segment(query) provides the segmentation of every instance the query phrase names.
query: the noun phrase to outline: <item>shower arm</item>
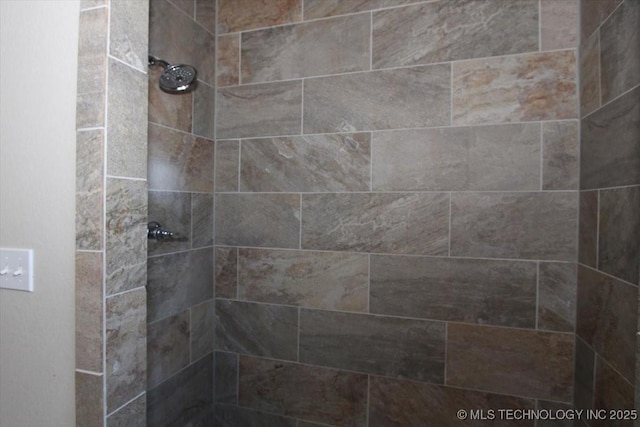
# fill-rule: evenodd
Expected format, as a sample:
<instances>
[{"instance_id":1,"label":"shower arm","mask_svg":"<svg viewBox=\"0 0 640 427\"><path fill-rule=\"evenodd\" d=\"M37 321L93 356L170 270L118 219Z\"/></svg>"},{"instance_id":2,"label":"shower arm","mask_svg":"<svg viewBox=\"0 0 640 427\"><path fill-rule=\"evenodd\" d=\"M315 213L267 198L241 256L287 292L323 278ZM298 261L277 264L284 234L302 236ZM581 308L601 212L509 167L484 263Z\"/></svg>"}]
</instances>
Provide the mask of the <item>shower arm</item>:
<instances>
[{"instance_id":1,"label":"shower arm","mask_svg":"<svg viewBox=\"0 0 640 427\"><path fill-rule=\"evenodd\" d=\"M155 66L159 65L163 67L163 69L167 69L170 65L169 63L161 59L149 55L148 58L148 65L151 66Z\"/></svg>"}]
</instances>

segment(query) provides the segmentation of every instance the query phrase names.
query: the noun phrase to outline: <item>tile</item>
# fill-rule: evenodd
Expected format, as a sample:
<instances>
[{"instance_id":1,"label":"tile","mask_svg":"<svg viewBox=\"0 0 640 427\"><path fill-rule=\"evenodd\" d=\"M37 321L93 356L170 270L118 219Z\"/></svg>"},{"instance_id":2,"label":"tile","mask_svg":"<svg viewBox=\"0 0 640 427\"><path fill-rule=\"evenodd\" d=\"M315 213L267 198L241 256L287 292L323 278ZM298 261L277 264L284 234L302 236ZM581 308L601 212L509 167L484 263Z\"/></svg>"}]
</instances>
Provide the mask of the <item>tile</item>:
<instances>
[{"instance_id":1,"label":"tile","mask_svg":"<svg viewBox=\"0 0 640 427\"><path fill-rule=\"evenodd\" d=\"M370 16L366 14L358 14L345 17L309 22L243 33L241 43L241 80L243 84L271 81L368 70L370 65Z\"/></svg>"},{"instance_id":2,"label":"tile","mask_svg":"<svg viewBox=\"0 0 640 427\"><path fill-rule=\"evenodd\" d=\"M366 425L367 375L324 368L250 357L240 356L239 404L244 407L279 415L289 416L322 423L362 427ZM320 400L322 405L317 405Z\"/></svg>"},{"instance_id":3,"label":"tile","mask_svg":"<svg viewBox=\"0 0 640 427\"><path fill-rule=\"evenodd\" d=\"M348 1L336 0L304 0L304 20L353 13L378 9L378 8L398 6L416 2L414 0L352 0Z\"/></svg>"},{"instance_id":4,"label":"tile","mask_svg":"<svg viewBox=\"0 0 640 427\"><path fill-rule=\"evenodd\" d=\"M214 321L214 310L213 299L195 306L190 309L190 356L192 363L212 352L214 347L213 343L214 333L213 329Z\"/></svg>"},{"instance_id":5,"label":"tile","mask_svg":"<svg viewBox=\"0 0 640 427\"><path fill-rule=\"evenodd\" d=\"M215 247L215 294L216 298L236 298L237 294L238 270L238 248Z\"/></svg>"},{"instance_id":6,"label":"tile","mask_svg":"<svg viewBox=\"0 0 640 427\"><path fill-rule=\"evenodd\" d=\"M146 295L145 288L135 290L106 298L106 372L107 414L122 406L146 390L146 370L147 366L146 351Z\"/></svg>"},{"instance_id":7,"label":"tile","mask_svg":"<svg viewBox=\"0 0 640 427\"><path fill-rule=\"evenodd\" d=\"M87 10L79 14L78 72L77 91L76 128L100 127L104 125L105 113L107 57L108 17L110 11L106 8ZM84 9L85 4L81 5Z\"/></svg>"},{"instance_id":8,"label":"tile","mask_svg":"<svg viewBox=\"0 0 640 427\"><path fill-rule=\"evenodd\" d=\"M598 209L598 200L599 196L597 191L580 191L579 236L579 246L578 261L583 264L595 268L597 267L597 253Z\"/></svg>"},{"instance_id":9,"label":"tile","mask_svg":"<svg viewBox=\"0 0 640 427\"><path fill-rule=\"evenodd\" d=\"M496 0L482 2L472 1L442 2L432 2L374 12L372 37L373 43L373 68L383 68L433 63L472 58L495 56L534 51L538 51L538 2L534 0L524 0L508 2Z\"/></svg>"},{"instance_id":10,"label":"tile","mask_svg":"<svg viewBox=\"0 0 640 427\"><path fill-rule=\"evenodd\" d=\"M303 220L301 240L302 248L311 249L383 253L444 255L448 254L449 232L449 198L447 194L439 193L340 193L336 194L303 194L302 199Z\"/></svg>"},{"instance_id":11,"label":"tile","mask_svg":"<svg viewBox=\"0 0 640 427\"><path fill-rule=\"evenodd\" d=\"M631 383L626 380L604 360L599 355L596 359L596 372L594 396L594 409L604 409L608 411L625 409L630 410L634 410L634 389ZM593 424L597 426L627 426L631 427L635 423L630 419L613 421L609 420Z\"/></svg>"},{"instance_id":12,"label":"tile","mask_svg":"<svg viewBox=\"0 0 640 427\"><path fill-rule=\"evenodd\" d=\"M324 424L320 424L298 420L298 422L297 427L322 427L323 425Z\"/></svg>"},{"instance_id":13,"label":"tile","mask_svg":"<svg viewBox=\"0 0 640 427\"><path fill-rule=\"evenodd\" d=\"M538 398L562 402L571 402L573 395L573 369L574 339L572 335L556 333L449 323L447 331L447 385L534 398ZM471 347L475 351L467 351Z\"/></svg>"},{"instance_id":14,"label":"tile","mask_svg":"<svg viewBox=\"0 0 640 427\"><path fill-rule=\"evenodd\" d=\"M624 0L581 0L581 40L586 40L615 9Z\"/></svg>"},{"instance_id":15,"label":"tile","mask_svg":"<svg viewBox=\"0 0 640 427\"><path fill-rule=\"evenodd\" d=\"M576 337L575 364L574 389L574 407L577 409L593 409L595 362L595 355L592 349L578 336Z\"/></svg>"},{"instance_id":16,"label":"tile","mask_svg":"<svg viewBox=\"0 0 640 427\"><path fill-rule=\"evenodd\" d=\"M217 404L215 407L215 427L234 427L238 426L249 427L296 427L296 421L295 419L278 416L229 405Z\"/></svg>"},{"instance_id":17,"label":"tile","mask_svg":"<svg viewBox=\"0 0 640 427\"><path fill-rule=\"evenodd\" d=\"M372 169L373 189L377 191L401 191L416 190L437 191L460 190L536 190L540 188L540 128L538 124L509 124L500 125L377 132L373 134L372 151Z\"/></svg>"},{"instance_id":18,"label":"tile","mask_svg":"<svg viewBox=\"0 0 640 427\"><path fill-rule=\"evenodd\" d=\"M220 35L217 37L218 45L216 74L217 72L217 83L218 87L237 85L239 84L240 68L240 33Z\"/></svg>"},{"instance_id":19,"label":"tile","mask_svg":"<svg viewBox=\"0 0 640 427\"><path fill-rule=\"evenodd\" d=\"M265 191L275 192L284 191L296 192L365 191L369 190L370 180L370 169L371 135L367 133L348 134L315 135L261 139L242 140L241 147L240 191L260 192Z\"/></svg>"},{"instance_id":20,"label":"tile","mask_svg":"<svg viewBox=\"0 0 640 427\"><path fill-rule=\"evenodd\" d=\"M422 381L438 383L444 383L445 359L445 323L441 322L323 311L302 309L300 313L299 361L303 363Z\"/></svg>"},{"instance_id":21,"label":"tile","mask_svg":"<svg viewBox=\"0 0 640 427\"><path fill-rule=\"evenodd\" d=\"M104 310L102 282L103 276L103 260L102 253L94 252L76 252L75 261L75 362L76 369L94 372L103 372L103 314Z\"/></svg>"},{"instance_id":22,"label":"tile","mask_svg":"<svg viewBox=\"0 0 640 427\"><path fill-rule=\"evenodd\" d=\"M99 7L107 5L108 0L81 0L80 3L81 10L82 10L95 7Z\"/></svg>"},{"instance_id":23,"label":"tile","mask_svg":"<svg viewBox=\"0 0 640 427\"><path fill-rule=\"evenodd\" d=\"M557 120L577 118L576 57L575 50L510 56L457 62L453 64L452 81L453 88L452 113L453 124L460 125L519 121Z\"/></svg>"},{"instance_id":24,"label":"tile","mask_svg":"<svg viewBox=\"0 0 640 427\"><path fill-rule=\"evenodd\" d=\"M214 87L203 83L198 85L197 89L193 93L194 98L193 129L193 133L199 136L213 140L215 137L215 96L216 92Z\"/></svg>"},{"instance_id":25,"label":"tile","mask_svg":"<svg viewBox=\"0 0 640 427\"><path fill-rule=\"evenodd\" d=\"M587 189L640 184L640 135L640 86L585 118L581 122L581 189Z\"/></svg>"},{"instance_id":26,"label":"tile","mask_svg":"<svg viewBox=\"0 0 640 427\"><path fill-rule=\"evenodd\" d=\"M95 426L102 426L104 423L104 406L103 385L104 375L95 375L83 372L75 371L75 417L78 425Z\"/></svg>"},{"instance_id":27,"label":"tile","mask_svg":"<svg viewBox=\"0 0 640 427\"><path fill-rule=\"evenodd\" d=\"M190 322L189 311L186 310L177 315L153 322L148 324L147 329L147 388L150 389L171 377L190 364Z\"/></svg>"},{"instance_id":28,"label":"tile","mask_svg":"<svg viewBox=\"0 0 640 427\"><path fill-rule=\"evenodd\" d=\"M187 250L190 249L192 237L191 232L192 227L191 206L192 195L184 192L162 191L152 190L148 192L148 222L156 222L162 225L165 229L174 233L175 238L160 240L147 239L148 251L148 255L151 256Z\"/></svg>"},{"instance_id":29,"label":"tile","mask_svg":"<svg viewBox=\"0 0 640 427\"><path fill-rule=\"evenodd\" d=\"M79 129L85 128L102 127L105 125L106 97L106 88L104 91L91 93L78 93L76 105L76 127Z\"/></svg>"},{"instance_id":30,"label":"tile","mask_svg":"<svg viewBox=\"0 0 640 427\"><path fill-rule=\"evenodd\" d=\"M244 86L236 86L219 89L217 100L218 104L217 123L217 138L235 138L300 134L301 124L302 83L298 81L288 81Z\"/></svg>"},{"instance_id":31,"label":"tile","mask_svg":"<svg viewBox=\"0 0 640 427\"><path fill-rule=\"evenodd\" d=\"M539 268L537 329L564 332L574 332L575 326L577 291L577 272L575 263L540 263Z\"/></svg>"},{"instance_id":32,"label":"tile","mask_svg":"<svg viewBox=\"0 0 640 427\"><path fill-rule=\"evenodd\" d=\"M431 384L380 377L371 376L370 383L369 412L369 426L376 427L437 426L471 425L462 421L456 422L453 414L461 408L470 409L493 409L498 414L497 409L528 411L533 411L533 401L525 398L508 396L478 391L472 391ZM477 420L472 422L472 426L501 426L505 427L526 426L533 427L533 421L502 420L497 417L493 420Z\"/></svg>"},{"instance_id":33,"label":"tile","mask_svg":"<svg viewBox=\"0 0 640 427\"><path fill-rule=\"evenodd\" d=\"M576 256L576 237L578 206L577 193L561 192L540 193L530 192L506 193L460 193L452 195L451 208L451 256L510 258L569 261L574 261Z\"/></svg>"},{"instance_id":34,"label":"tile","mask_svg":"<svg viewBox=\"0 0 640 427\"><path fill-rule=\"evenodd\" d=\"M299 248L300 212L300 196L296 194L216 194L215 228L216 232L215 243L222 245L285 248Z\"/></svg>"},{"instance_id":35,"label":"tile","mask_svg":"<svg viewBox=\"0 0 640 427\"><path fill-rule=\"evenodd\" d=\"M572 405L565 403L561 403L541 400L537 400L536 409L543 414L549 414L548 419L545 420L541 419L536 420L536 427L574 427L574 420L572 420L570 415L563 418L563 415L568 413L568 411L572 410Z\"/></svg>"},{"instance_id":36,"label":"tile","mask_svg":"<svg viewBox=\"0 0 640 427\"><path fill-rule=\"evenodd\" d=\"M292 360L297 359L298 309L291 307L226 300L215 300L215 336L216 350L229 351L279 359Z\"/></svg>"},{"instance_id":37,"label":"tile","mask_svg":"<svg viewBox=\"0 0 640 427\"><path fill-rule=\"evenodd\" d=\"M104 130L96 130L77 132L76 141L76 249L83 250L103 250L103 234L104 190L103 186L104 172Z\"/></svg>"},{"instance_id":38,"label":"tile","mask_svg":"<svg viewBox=\"0 0 640 427\"><path fill-rule=\"evenodd\" d=\"M449 125L450 121L450 66L445 64L428 66L306 79L304 85L304 133L345 132L398 128L404 128Z\"/></svg>"},{"instance_id":39,"label":"tile","mask_svg":"<svg viewBox=\"0 0 640 427\"><path fill-rule=\"evenodd\" d=\"M215 401L219 403L237 404L238 388L238 355L234 353L215 352L215 363L214 367L215 373L215 380L214 384L215 390Z\"/></svg>"},{"instance_id":40,"label":"tile","mask_svg":"<svg viewBox=\"0 0 640 427\"><path fill-rule=\"evenodd\" d=\"M387 315L393 315L432 319L528 328L534 328L536 315L536 263L506 261L390 256L371 256L370 281L370 312Z\"/></svg>"},{"instance_id":41,"label":"tile","mask_svg":"<svg viewBox=\"0 0 640 427\"><path fill-rule=\"evenodd\" d=\"M238 191L239 181L239 165L240 145L239 141L232 140L228 141L221 141L216 141L215 166L215 191L220 192L234 192Z\"/></svg>"},{"instance_id":42,"label":"tile","mask_svg":"<svg viewBox=\"0 0 640 427\"><path fill-rule=\"evenodd\" d=\"M195 193L191 195L192 234L192 244L193 248L212 246L214 233L213 232L213 194Z\"/></svg>"},{"instance_id":43,"label":"tile","mask_svg":"<svg viewBox=\"0 0 640 427\"><path fill-rule=\"evenodd\" d=\"M212 33L216 33L216 2L213 0L195 0L195 15L196 21L205 27L209 31Z\"/></svg>"},{"instance_id":44,"label":"tile","mask_svg":"<svg viewBox=\"0 0 640 427\"><path fill-rule=\"evenodd\" d=\"M143 394L122 408L111 414L107 418L107 427L146 427L146 394Z\"/></svg>"},{"instance_id":45,"label":"tile","mask_svg":"<svg viewBox=\"0 0 640 427\"><path fill-rule=\"evenodd\" d=\"M193 18L195 10L195 5L194 0L169 0L174 6L186 13Z\"/></svg>"},{"instance_id":46,"label":"tile","mask_svg":"<svg viewBox=\"0 0 640 427\"><path fill-rule=\"evenodd\" d=\"M173 94L167 93L161 90L159 85L160 77L163 72L162 67L148 67L149 103L148 119L150 123L159 124L170 128L187 132L192 132L193 102L193 92L178 94Z\"/></svg>"},{"instance_id":47,"label":"tile","mask_svg":"<svg viewBox=\"0 0 640 427\"><path fill-rule=\"evenodd\" d=\"M243 31L255 28L266 27L301 21L302 19L302 0L276 0L266 3L261 0L220 0L218 6L218 29L220 33Z\"/></svg>"},{"instance_id":48,"label":"tile","mask_svg":"<svg viewBox=\"0 0 640 427\"><path fill-rule=\"evenodd\" d=\"M144 72L147 68L148 58L148 54L149 2L144 1L136 2L125 2L113 1L109 3L110 15L110 55Z\"/></svg>"},{"instance_id":49,"label":"tile","mask_svg":"<svg viewBox=\"0 0 640 427\"><path fill-rule=\"evenodd\" d=\"M280 250L240 249L239 256L239 298L248 300L331 310L356 311L363 312L367 310L368 289L368 256L359 254Z\"/></svg>"},{"instance_id":50,"label":"tile","mask_svg":"<svg viewBox=\"0 0 640 427\"><path fill-rule=\"evenodd\" d=\"M580 58L579 65L581 117L583 117L600 107L601 100L600 87L600 42L599 31L581 44L580 49Z\"/></svg>"},{"instance_id":51,"label":"tile","mask_svg":"<svg viewBox=\"0 0 640 427\"><path fill-rule=\"evenodd\" d=\"M546 122L542 124L543 144L543 190L575 190L579 188L579 156L580 152L579 141L579 125L578 121L563 121L559 122Z\"/></svg>"},{"instance_id":52,"label":"tile","mask_svg":"<svg viewBox=\"0 0 640 427\"><path fill-rule=\"evenodd\" d=\"M542 0L540 3L540 34L541 50L553 50L575 48L578 46L579 12L580 0Z\"/></svg>"}]
</instances>

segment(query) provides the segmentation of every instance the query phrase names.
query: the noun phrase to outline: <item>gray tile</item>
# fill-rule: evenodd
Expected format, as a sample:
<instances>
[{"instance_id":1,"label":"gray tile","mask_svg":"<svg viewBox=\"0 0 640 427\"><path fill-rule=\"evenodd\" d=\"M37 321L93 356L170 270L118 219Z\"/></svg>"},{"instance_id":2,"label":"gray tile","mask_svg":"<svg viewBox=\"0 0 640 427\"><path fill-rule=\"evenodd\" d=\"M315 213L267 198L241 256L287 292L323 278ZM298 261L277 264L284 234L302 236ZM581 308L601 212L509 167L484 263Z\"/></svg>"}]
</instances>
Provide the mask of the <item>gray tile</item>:
<instances>
[{"instance_id":1,"label":"gray tile","mask_svg":"<svg viewBox=\"0 0 640 427\"><path fill-rule=\"evenodd\" d=\"M623 0L581 0L581 11L580 15L581 19L581 39L586 40L615 9Z\"/></svg>"},{"instance_id":2,"label":"gray tile","mask_svg":"<svg viewBox=\"0 0 640 427\"><path fill-rule=\"evenodd\" d=\"M194 15L195 9L195 4L193 0L170 0L171 3L178 8L186 13L191 17L195 16Z\"/></svg>"},{"instance_id":3,"label":"gray tile","mask_svg":"<svg viewBox=\"0 0 640 427\"><path fill-rule=\"evenodd\" d=\"M104 127L106 90L107 52L108 20L109 11L106 7L80 13L79 24L78 66L76 128Z\"/></svg>"},{"instance_id":4,"label":"gray tile","mask_svg":"<svg viewBox=\"0 0 640 427\"><path fill-rule=\"evenodd\" d=\"M193 248L212 246L214 234L213 233L213 195L210 194L195 193L191 195L192 234L192 244Z\"/></svg>"},{"instance_id":5,"label":"gray tile","mask_svg":"<svg viewBox=\"0 0 640 427\"><path fill-rule=\"evenodd\" d=\"M216 69L217 77L217 83L218 87L234 85L239 84L240 66L240 39L241 33L233 33L235 34L221 35L217 37L218 48L217 55L217 65Z\"/></svg>"},{"instance_id":6,"label":"gray tile","mask_svg":"<svg viewBox=\"0 0 640 427\"><path fill-rule=\"evenodd\" d=\"M540 3L540 34L541 50L552 50L572 48L576 48L579 42L578 37L580 0L565 0L561 1L553 0L542 0Z\"/></svg>"},{"instance_id":7,"label":"gray tile","mask_svg":"<svg viewBox=\"0 0 640 427\"><path fill-rule=\"evenodd\" d=\"M147 374L147 388L152 388L171 377L190 363L190 324L189 311L187 310L179 314L154 322L148 324L147 329L147 359L148 363Z\"/></svg>"},{"instance_id":8,"label":"gray tile","mask_svg":"<svg viewBox=\"0 0 640 427\"><path fill-rule=\"evenodd\" d=\"M170 128L188 132L192 132L193 110L193 92L176 95L162 91L159 85L160 77L164 71L162 67L148 67L148 88L149 86L148 102L149 106L148 117L149 122L162 125Z\"/></svg>"},{"instance_id":9,"label":"gray tile","mask_svg":"<svg viewBox=\"0 0 640 427\"><path fill-rule=\"evenodd\" d=\"M235 427L239 426L248 427L296 427L296 420L291 418L286 418L281 416L273 415L234 406L221 404L217 404L215 408L215 427Z\"/></svg>"},{"instance_id":10,"label":"gray tile","mask_svg":"<svg viewBox=\"0 0 640 427\"><path fill-rule=\"evenodd\" d=\"M600 107L601 98L600 91L600 42L599 31L581 44L580 49L580 58L579 65L581 117L583 117Z\"/></svg>"},{"instance_id":11,"label":"gray tile","mask_svg":"<svg viewBox=\"0 0 640 427\"><path fill-rule=\"evenodd\" d=\"M205 27L209 31L212 33L216 33L216 2L211 0L195 0L195 13L196 21Z\"/></svg>"},{"instance_id":12,"label":"gray tile","mask_svg":"<svg viewBox=\"0 0 640 427\"><path fill-rule=\"evenodd\" d=\"M546 122L542 124L543 134L543 185L542 190L575 190L579 188L579 126L578 121L564 121L560 122Z\"/></svg>"},{"instance_id":13,"label":"gray tile","mask_svg":"<svg viewBox=\"0 0 640 427\"><path fill-rule=\"evenodd\" d=\"M75 263L75 357L75 368L98 373L103 371L103 326L104 308L102 283L103 279L103 260L102 253L94 252L76 252Z\"/></svg>"},{"instance_id":14,"label":"gray tile","mask_svg":"<svg viewBox=\"0 0 640 427\"><path fill-rule=\"evenodd\" d=\"M193 133L200 136L210 139L215 139L215 95L216 93L214 87L201 83L193 93L194 98L193 125Z\"/></svg>"},{"instance_id":15,"label":"gray tile","mask_svg":"<svg viewBox=\"0 0 640 427\"><path fill-rule=\"evenodd\" d=\"M234 192L238 191L239 181L239 151L240 153L239 141L232 140L228 141L221 141L216 141L215 180L215 191L220 192Z\"/></svg>"},{"instance_id":16,"label":"gray tile","mask_svg":"<svg viewBox=\"0 0 640 427\"><path fill-rule=\"evenodd\" d=\"M104 375L95 375L83 372L75 371L75 416L77 425L90 426L104 426L104 383Z\"/></svg>"},{"instance_id":17,"label":"gray tile","mask_svg":"<svg viewBox=\"0 0 640 427\"><path fill-rule=\"evenodd\" d=\"M460 190L537 190L540 186L540 128L538 124L510 124L502 125L379 132L373 133L372 150L372 169L373 189L377 191L399 191L418 190L437 191Z\"/></svg>"},{"instance_id":18,"label":"gray tile","mask_svg":"<svg viewBox=\"0 0 640 427\"><path fill-rule=\"evenodd\" d=\"M450 121L450 66L443 64L429 66L351 74L309 79L304 82L304 133L343 132L384 129L448 125Z\"/></svg>"},{"instance_id":19,"label":"gray tile","mask_svg":"<svg viewBox=\"0 0 640 427\"><path fill-rule=\"evenodd\" d=\"M190 309L190 356L192 363L212 352L214 346L213 344L214 332L213 328L214 324L214 310L213 299L195 306Z\"/></svg>"},{"instance_id":20,"label":"gray tile","mask_svg":"<svg viewBox=\"0 0 640 427\"><path fill-rule=\"evenodd\" d=\"M603 409L607 412L621 410L634 410L634 389L632 383L626 380L605 360L596 355L596 366L595 370L596 374L594 390L594 407L598 409ZM623 417L627 419L615 423L612 425L626 426L630 427L633 423L629 417Z\"/></svg>"},{"instance_id":21,"label":"gray tile","mask_svg":"<svg viewBox=\"0 0 640 427\"><path fill-rule=\"evenodd\" d=\"M237 294L238 270L238 248L215 247L215 296L218 298L236 298Z\"/></svg>"},{"instance_id":22,"label":"gray tile","mask_svg":"<svg viewBox=\"0 0 640 427\"><path fill-rule=\"evenodd\" d=\"M149 12L149 2L144 1L132 2L113 1L109 3L110 15L110 55L142 71L146 71L148 62Z\"/></svg>"},{"instance_id":23,"label":"gray tile","mask_svg":"<svg viewBox=\"0 0 640 427\"><path fill-rule=\"evenodd\" d=\"M388 315L394 315L443 320L528 328L534 328L536 316L536 263L522 262L441 258L429 258L390 256L371 256L370 312Z\"/></svg>"},{"instance_id":24,"label":"gray tile","mask_svg":"<svg viewBox=\"0 0 640 427\"><path fill-rule=\"evenodd\" d=\"M97 7L106 6L108 1L109 0L80 0L80 4L81 10Z\"/></svg>"},{"instance_id":25,"label":"gray tile","mask_svg":"<svg viewBox=\"0 0 640 427\"><path fill-rule=\"evenodd\" d=\"M572 405L568 403L563 403L541 400L536 400L536 409L542 413L554 414L555 415L564 414L573 409ZM574 421L568 417L563 418L562 415L549 418L545 420L541 419L536 421L536 427L574 427Z\"/></svg>"},{"instance_id":26,"label":"gray tile","mask_svg":"<svg viewBox=\"0 0 640 427\"><path fill-rule=\"evenodd\" d=\"M578 336L576 338L575 363L574 398L574 405L576 409L593 409L593 404L595 357L593 350Z\"/></svg>"},{"instance_id":27,"label":"gray tile","mask_svg":"<svg viewBox=\"0 0 640 427\"><path fill-rule=\"evenodd\" d=\"M217 30L222 33L241 31L256 28L266 27L302 21L302 0L273 0L266 3L261 0L220 0L218 7L218 25Z\"/></svg>"},{"instance_id":28,"label":"gray tile","mask_svg":"<svg viewBox=\"0 0 640 427\"><path fill-rule=\"evenodd\" d=\"M146 427L146 394L144 394L139 397L114 413L110 414L107 419L107 427Z\"/></svg>"},{"instance_id":29,"label":"gray tile","mask_svg":"<svg viewBox=\"0 0 640 427\"><path fill-rule=\"evenodd\" d=\"M215 380L214 384L215 390L215 401L220 403L237 404L238 392L238 355L234 353L215 352Z\"/></svg>"},{"instance_id":30,"label":"gray tile","mask_svg":"<svg viewBox=\"0 0 640 427\"><path fill-rule=\"evenodd\" d=\"M599 195L597 191L580 191L579 237L579 246L578 261L583 264L596 268L597 262L598 203Z\"/></svg>"},{"instance_id":31,"label":"gray tile","mask_svg":"<svg viewBox=\"0 0 640 427\"><path fill-rule=\"evenodd\" d=\"M302 224L302 249L315 249L366 252L441 255L446 255L448 251L449 198L447 194L437 193L344 193L340 194L305 194L302 198L303 219Z\"/></svg>"},{"instance_id":32,"label":"gray tile","mask_svg":"<svg viewBox=\"0 0 640 427\"><path fill-rule=\"evenodd\" d=\"M540 263L538 293L538 329L566 332L574 332L575 326L577 295L577 272L575 263Z\"/></svg>"},{"instance_id":33,"label":"gray tile","mask_svg":"<svg viewBox=\"0 0 640 427\"><path fill-rule=\"evenodd\" d=\"M191 209L191 203L192 195L188 193L178 192L169 192L152 190L148 192L148 222L158 222L167 230L171 231L177 237L173 239L155 240L147 239L148 251L148 255L151 256L186 250L190 248L191 242L191 230L192 226Z\"/></svg>"},{"instance_id":34,"label":"gray tile","mask_svg":"<svg viewBox=\"0 0 640 427\"><path fill-rule=\"evenodd\" d=\"M415 2L415 0L352 0L348 1L336 0L304 0L304 19L311 19L346 14L365 11L378 9L378 8L398 6Z\"/></svg>"},{"instance_id":35,"label":"gray tile","mask_svg":"<svg viewBox=\"0 0 640 427\"><path fill-rule=\"evenodd\" d=\"M104 130L99 130L77 132L76 145L76 248L80 250L103 250L103 240L104 190L103 186L104 172Z\"/></svg>"}]
</instances>

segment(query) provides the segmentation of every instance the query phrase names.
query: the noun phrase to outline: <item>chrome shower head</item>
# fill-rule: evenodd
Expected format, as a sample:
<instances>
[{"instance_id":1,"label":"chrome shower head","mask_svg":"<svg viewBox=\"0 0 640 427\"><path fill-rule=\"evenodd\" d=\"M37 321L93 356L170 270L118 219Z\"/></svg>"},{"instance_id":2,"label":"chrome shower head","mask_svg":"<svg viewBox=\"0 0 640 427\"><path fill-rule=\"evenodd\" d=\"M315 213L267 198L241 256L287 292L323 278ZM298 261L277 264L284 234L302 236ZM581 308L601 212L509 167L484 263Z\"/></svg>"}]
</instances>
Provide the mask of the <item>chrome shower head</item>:
<instances>
[{"instance_id":1,"label":"chrome shower head","mask_svg":"<svg viewBox=\"0 0 640 427\"><path fill-rule=\"evenodd\" d=\"M159 85L162 90L168 93L181 93L190 91L196 88L197 84L197 71L193 66L181 64L174 64L172 65L163 60L149 56L149 66L161 65L164 69L164 70L159 80Z\"/></svg>"}]
</instances>

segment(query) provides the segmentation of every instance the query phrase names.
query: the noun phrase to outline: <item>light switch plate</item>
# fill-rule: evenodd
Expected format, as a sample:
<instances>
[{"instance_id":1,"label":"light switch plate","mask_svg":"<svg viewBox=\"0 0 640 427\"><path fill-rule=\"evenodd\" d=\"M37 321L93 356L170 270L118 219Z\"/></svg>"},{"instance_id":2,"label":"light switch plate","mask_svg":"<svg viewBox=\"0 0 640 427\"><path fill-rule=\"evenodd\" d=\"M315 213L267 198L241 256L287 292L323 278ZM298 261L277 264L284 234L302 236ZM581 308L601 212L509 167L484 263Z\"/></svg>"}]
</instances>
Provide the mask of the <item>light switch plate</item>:
<instances>
[{"instance_id":1,"label":"light switch plate","mask_svg":"<svg viewBox=\"0 0 640 427\"><path fill-rule=\"evenodd\" d=\"M33 279L33 249L18 249L0 248L0 288L34 292Z\"/></svg>"}]
</instances>

